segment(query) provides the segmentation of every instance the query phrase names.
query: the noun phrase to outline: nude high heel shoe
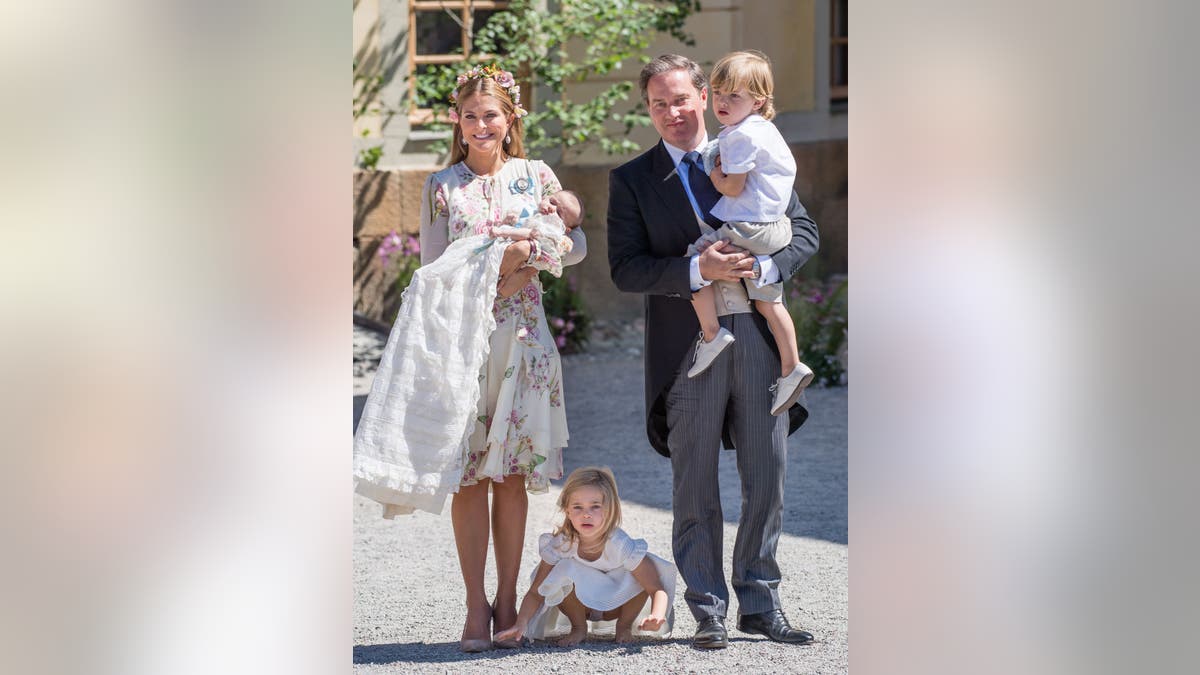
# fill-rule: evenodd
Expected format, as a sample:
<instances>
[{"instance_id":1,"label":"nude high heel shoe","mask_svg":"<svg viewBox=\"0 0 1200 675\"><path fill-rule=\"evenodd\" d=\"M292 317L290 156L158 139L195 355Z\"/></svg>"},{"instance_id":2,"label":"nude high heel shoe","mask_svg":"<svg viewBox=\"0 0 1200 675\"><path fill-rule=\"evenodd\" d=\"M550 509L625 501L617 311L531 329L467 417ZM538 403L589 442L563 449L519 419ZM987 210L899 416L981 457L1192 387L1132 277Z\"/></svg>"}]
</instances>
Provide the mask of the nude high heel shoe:
<instances>
[{"instance_id":1,"label":"nude high heel shoe","mask_svg":"<svg viewBox=\"0 0 1200 675\"><path fill-rule=\"evenodd\" d=\"M463 637L460 641L460 651L467 653L477 653L487 651L493 649L493 641L489 638L482 638L480 639ZM491 619L489 615L489 628L490 630ZM464 636L466 631L466 626L464 626Z\"/></svg>"},{"instance_id":2,"label":"nude high heel shoe","mask_svg":"<svg viewBox=\"0 0 1200 675\"><path fill-rule=\"evenodd\" d=\"M493 604L491 608L493 619L493 625L492 629L493 635L493 647L501 649L516 649L521 647L521 644L519 640L494 640L494 634L500 630L495 624L495 612L496 608Z\"/></svg>"}]
</instances>

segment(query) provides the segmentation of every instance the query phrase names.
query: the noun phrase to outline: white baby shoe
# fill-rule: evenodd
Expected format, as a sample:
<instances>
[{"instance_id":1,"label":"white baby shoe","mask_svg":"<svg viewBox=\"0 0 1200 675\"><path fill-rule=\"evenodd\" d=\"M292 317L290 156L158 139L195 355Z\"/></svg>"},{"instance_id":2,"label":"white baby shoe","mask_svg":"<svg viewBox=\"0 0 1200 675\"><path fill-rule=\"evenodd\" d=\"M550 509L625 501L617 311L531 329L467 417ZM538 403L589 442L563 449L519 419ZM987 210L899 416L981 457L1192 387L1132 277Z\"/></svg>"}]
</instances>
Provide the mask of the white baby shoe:
<instances>
[{"instance_id":1,"label":"white baby shoe","mask_svg":"<svg viewBox=\"0 0 1200 675\"><path fill-rule=\"evenodd\" d=\"M770 388L775 394L771 411L771 415L780 415L793 405L805 388L810 384L814 377L813 371L801 362L787 376L779 378L776 383Z\"/></svg>"},{"instance_id":2,"label":"white baby shoe","mask_svg":"<svg viewBox=\"0 0 1200 675\"><path fill-rule=\"evenodd\" d=\"M688 378L694 377L705 371L722 351L730 344L735 341L734 335L722 326L715 338L710 342L705 342L701 331L694 356L694 362L688 372Z\"/></svg>"}]
</instances>

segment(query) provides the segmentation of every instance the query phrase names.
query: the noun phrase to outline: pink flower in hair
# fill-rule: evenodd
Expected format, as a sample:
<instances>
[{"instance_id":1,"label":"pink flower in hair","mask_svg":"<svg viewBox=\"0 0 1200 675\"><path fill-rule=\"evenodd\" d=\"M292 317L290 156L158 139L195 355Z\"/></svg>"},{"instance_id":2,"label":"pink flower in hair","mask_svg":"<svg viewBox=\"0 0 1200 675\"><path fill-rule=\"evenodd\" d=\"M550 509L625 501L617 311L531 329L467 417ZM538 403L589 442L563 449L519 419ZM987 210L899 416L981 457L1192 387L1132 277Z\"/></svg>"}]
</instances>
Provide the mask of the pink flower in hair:
<instances>
[{"instance_id":1,"label":"pink flower in hair","mask_svg":"<svg viewBox=\"0 0 1200 675\"><path fill-rule=\"evenodd\" d=\"M455 108L452 107L448 109L448 117L451 122L457 124L459 121L459 116Z\"/></svg>"}]
</instances>

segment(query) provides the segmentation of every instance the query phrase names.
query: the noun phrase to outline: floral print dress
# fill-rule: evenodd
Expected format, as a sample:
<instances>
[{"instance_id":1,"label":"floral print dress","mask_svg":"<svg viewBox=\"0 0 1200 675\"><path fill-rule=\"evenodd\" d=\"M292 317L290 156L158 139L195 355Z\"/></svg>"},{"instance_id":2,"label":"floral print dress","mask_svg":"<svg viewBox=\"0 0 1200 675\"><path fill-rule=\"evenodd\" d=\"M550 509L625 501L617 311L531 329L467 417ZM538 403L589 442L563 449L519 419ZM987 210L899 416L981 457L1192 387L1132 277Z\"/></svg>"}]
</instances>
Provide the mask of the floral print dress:
<instances>
[{"instance_id":1,"label":"floral print dress","mask_svg":"<svg viewBox=\"0 0 1200 675\"><path fill-rule=\"evenodd\" d=\"M507 298L496 297L492 310L496 325L489 339L490 348L480 376L480 397L468 443L461 485L473 485L485 477L502 483L509 476L522 478L531 493L547 492L550 480L562 477L561 451L568 439L560 359L543 310L541 285L536 274L524 288ZM461 162L429 176L422 197L422 242L423 262L440 254L442 233L448 234L446 242L486 233L516 216L535 214L540 201L562 189L556 177L543 162L513 158L492 176L478 176ZM559 260L538 251L536 267L550 267L560 274Z\"/></svg>"}]
</instances>

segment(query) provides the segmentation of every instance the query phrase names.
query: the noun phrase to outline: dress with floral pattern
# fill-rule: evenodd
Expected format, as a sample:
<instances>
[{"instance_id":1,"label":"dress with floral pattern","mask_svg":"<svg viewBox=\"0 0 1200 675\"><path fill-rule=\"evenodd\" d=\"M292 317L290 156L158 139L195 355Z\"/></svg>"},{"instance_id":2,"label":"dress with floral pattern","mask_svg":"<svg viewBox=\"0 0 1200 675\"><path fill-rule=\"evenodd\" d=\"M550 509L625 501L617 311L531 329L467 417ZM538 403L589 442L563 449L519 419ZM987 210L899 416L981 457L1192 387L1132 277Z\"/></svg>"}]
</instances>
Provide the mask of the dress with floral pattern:
<instances>
[{"instance_id":1,"label":"dress with floral pattern","mask_svg":"<svg viewBox=\"0 0 1200 675\"><path fill-rule=\"evenodd\" d=\"M530 493L547 492L550 480L562 477L561 451L568 439L560 359L542 307L542 287L536 274L523 289L507 298L497 297L492 307L496 326L490 337L490 352L480 375L480 397L461 482L465 487L486 477L501 482L508 476L523 476ZM465 237L482 234L516 216L535 214L541 200L562 189L556 177L543 162L512 158L493 176L478 176L461 162L429 176L423 195L422 249L438 244L425 234L447 232L449 242ZM558 264L558 260L543 260L541 265Z\"/></svg>"}]
</instances>

